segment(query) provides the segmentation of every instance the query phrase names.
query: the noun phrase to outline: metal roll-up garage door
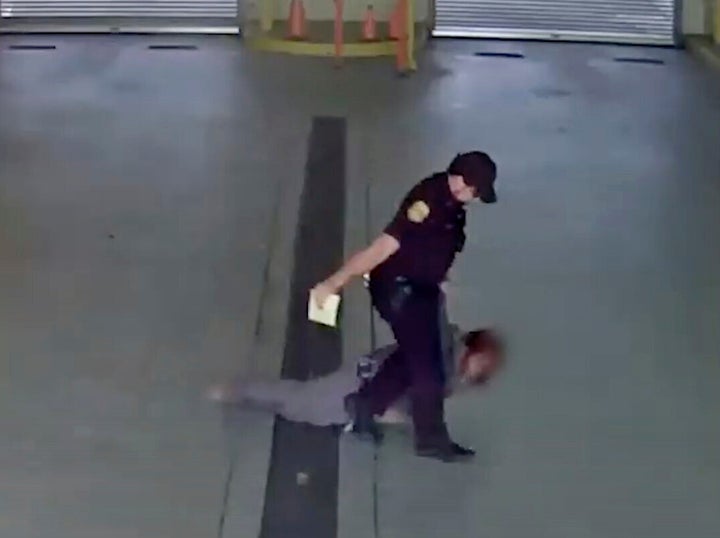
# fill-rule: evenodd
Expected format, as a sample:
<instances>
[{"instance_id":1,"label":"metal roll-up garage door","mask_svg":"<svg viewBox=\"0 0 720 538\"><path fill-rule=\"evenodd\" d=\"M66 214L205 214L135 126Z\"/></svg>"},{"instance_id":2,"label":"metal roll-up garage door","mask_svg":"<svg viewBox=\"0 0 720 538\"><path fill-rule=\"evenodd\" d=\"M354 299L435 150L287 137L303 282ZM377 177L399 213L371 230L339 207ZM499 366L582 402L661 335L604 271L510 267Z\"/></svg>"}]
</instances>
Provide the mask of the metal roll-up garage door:
<instances>
[{"instance_id":1,"label":"metal roll-up garage door","mask_svg":"<svg viewBox=\"0 0 720 538\"><path fill-rule=\"evenodd\" d=\"M670 45L674 43L676 9L675 0L436 0L436 20L434 35L448 37L466 37L569 40Z\"/></svg>"},{"instance_id":2,"label":"metal roll-up garage door","mask_svg":"<svg viewBox=\"0 0 720 538\"><path fill-rule=\"evenodd\" d=\"M238 29L238 0L0 0L0 30L37 31L128 31L196 31L208 33L236 33Z\"/></svg>"}]
</instances>

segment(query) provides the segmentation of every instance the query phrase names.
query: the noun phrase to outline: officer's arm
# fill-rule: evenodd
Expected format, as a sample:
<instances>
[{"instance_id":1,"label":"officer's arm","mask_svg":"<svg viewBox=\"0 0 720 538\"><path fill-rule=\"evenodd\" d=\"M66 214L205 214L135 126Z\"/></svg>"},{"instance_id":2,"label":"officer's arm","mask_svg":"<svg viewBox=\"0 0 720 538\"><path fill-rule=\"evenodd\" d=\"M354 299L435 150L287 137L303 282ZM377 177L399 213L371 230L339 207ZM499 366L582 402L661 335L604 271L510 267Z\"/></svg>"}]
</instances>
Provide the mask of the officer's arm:
<instances>
[{"instance_id":1,"label":"officer's arm","mask_svg":"<svg viewBox=\"0 0 720 538\"><path fill-rule=\"evenodd\" d=\"M370 272L396 252L399 248L400 244L397 239L387 234L382 234L366 248L358 252L348 259L341 269L340 269L327 280L334 289L341 289L353 278L364 274Z\"/></svg>"},{"instance_id":2,"label":"officer's arm","mask_svg":"<svg viewBox=\"0 0 720 538\"><path fill-rule=\"evenodd\" d=\"M352 256L341 269L325 281L331 289L340 290L353 278L370 272L398 251L405 234L422 226L430 212L430 207L426 199L425 186L419 185L411 190L403 201L395 217L380 236L368 247Z\"/></svg>"}]
</instances>

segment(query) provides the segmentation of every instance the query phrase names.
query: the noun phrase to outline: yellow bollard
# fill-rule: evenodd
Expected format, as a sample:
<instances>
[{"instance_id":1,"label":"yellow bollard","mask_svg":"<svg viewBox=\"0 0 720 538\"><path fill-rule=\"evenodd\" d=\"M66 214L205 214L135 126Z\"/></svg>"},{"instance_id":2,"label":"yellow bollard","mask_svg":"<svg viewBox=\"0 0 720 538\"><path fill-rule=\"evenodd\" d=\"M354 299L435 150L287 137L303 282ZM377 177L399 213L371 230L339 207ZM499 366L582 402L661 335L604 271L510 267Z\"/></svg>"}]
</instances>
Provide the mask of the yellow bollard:
<instances>
[{"instance_id":1,"label":"yellow bollard","mask_svg":"<svg viewBox=\"0 0 720 538\"><path fill-rule=\"evenodd\" d=\"M337 68L342 64L344 39L344 13L343 15L344 4L343 0L334 0L335 5L334 24L334 42L335 64Z\"/></svg>"},{"instance_id":2,"label":"yellow bollard","mask_svg":"<svg viewBox=\"0 0 720 538\"><path fill-rule=\"evenodd\" d=\"M407 37L406 42L407 49L408 67L411 71L415 71L417 68L415 57L415 0L407 0L406 7L406 14L407 18L406 23L407 27L406 32ZM720 0L716 1L720 2Z\"/></svg>"},{"instance_id":3,"label":"yellow bollard","mask_svg":"<svg viewBox=\"0 0 720 538\"><path fill-rule=\"evenodd\" d=\"M397 16L399 20L398 29L400 33L398 37L396 58L398 71L401 75L408 75L411 71L415 71L417 67L415 62L414 49L415 34L414 29L414 0L398 0L397 7Z\"/></svg>"},{"instance_id":4,"label":"yellow bollard","mask_svg":"<svg viewBox=\"0 0 720 538\"><path fill-rule=\"evenodd\" d=\"M260 18L261 30L266 33L271 31L273 26L274 18L274 0L260 0Z\"/></svg>"},{"instance_id":5,"label":"yellow bollard","mask_svg":"<svg viewBox=\"0 0 720 538\"><path fill-rule=\"evenodd\" d=\"M714 17L713 34L715 43L720 45L720 0L715 0L714 5Z\"/></svg>"}]
</instances>

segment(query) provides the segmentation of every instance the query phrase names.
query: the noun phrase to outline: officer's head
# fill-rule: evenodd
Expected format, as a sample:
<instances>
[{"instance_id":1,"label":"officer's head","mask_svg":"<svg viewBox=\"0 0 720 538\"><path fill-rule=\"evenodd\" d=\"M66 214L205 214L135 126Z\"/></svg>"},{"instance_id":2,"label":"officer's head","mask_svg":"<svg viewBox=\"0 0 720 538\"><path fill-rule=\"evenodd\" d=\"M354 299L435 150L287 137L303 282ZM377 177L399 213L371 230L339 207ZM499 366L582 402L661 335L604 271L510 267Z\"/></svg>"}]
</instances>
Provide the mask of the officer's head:
<instances>
[{"instance_id":1,"label":"officer's head","mask_svg":"<svg viewBox=\"0 0 720 538\"><path fill-rule=\"evenodd\" d=\"M495 331L488 329L481 329L466 333L464 337L465 350L460 360L459 371L462 381L471 385L478 385L485 384L503 366L505 358L505 345L502 339Z\"/></svg>"},{"instance_id":2,"label":"officer's head","mask_svg":"<svg viewBox=\"0 0 720 538\"><path fill-rule=\"evenodd\" d=\"M495 203L497 198L494 186L497 170L496 164L487 154L479 151L458 154L449 165L447 172L450 177L450 187L453 194L458 201L465 203L477 198L486 203Z\"/></svg>"}]
</instances>

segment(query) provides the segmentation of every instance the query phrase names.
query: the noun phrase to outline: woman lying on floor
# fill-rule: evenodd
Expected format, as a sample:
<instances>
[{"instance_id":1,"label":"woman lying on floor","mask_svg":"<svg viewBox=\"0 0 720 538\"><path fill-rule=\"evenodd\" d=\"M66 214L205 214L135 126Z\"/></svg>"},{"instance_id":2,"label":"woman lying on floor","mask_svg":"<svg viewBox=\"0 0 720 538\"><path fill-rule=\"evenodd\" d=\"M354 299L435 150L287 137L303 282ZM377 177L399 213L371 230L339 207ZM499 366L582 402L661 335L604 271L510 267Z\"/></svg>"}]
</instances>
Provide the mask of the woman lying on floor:
<instances>
[{"instance_id":1,"label":"woman lying on floor","mask_svg":"<svg viewBox=\"0 0 720 538\"><path fill-rule=\"evenodd\" d=\"M289 420L312 424L317 426L346 425L351 420L345 408L345 397L357 391L364 378L372 377L382 363L396 348L396 343L376 350L358 360L343 364L340 369L326 376L304 381L284 379L265 379L241 377L229 385L212 387L207 394L210 399L220 403L235 404L278 414ZM445 372L448 396L466 388L484 385L496 372L503 363L502 343L491 330L460 331L455 325L450 325L444 352ZM392 405L378 421L382 423L405 423L408 419L406 398Z\"/></svg>"}]
</instances>

